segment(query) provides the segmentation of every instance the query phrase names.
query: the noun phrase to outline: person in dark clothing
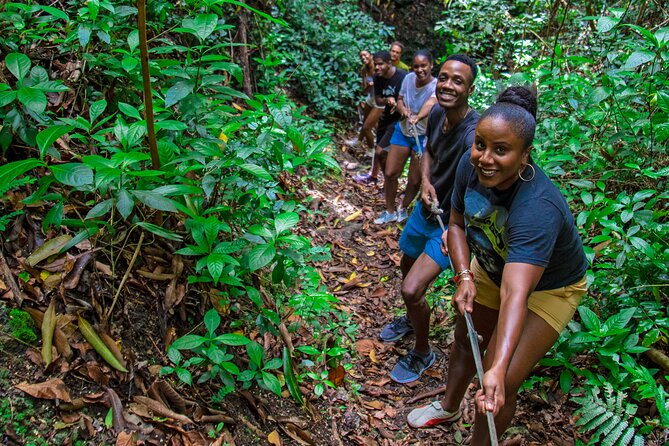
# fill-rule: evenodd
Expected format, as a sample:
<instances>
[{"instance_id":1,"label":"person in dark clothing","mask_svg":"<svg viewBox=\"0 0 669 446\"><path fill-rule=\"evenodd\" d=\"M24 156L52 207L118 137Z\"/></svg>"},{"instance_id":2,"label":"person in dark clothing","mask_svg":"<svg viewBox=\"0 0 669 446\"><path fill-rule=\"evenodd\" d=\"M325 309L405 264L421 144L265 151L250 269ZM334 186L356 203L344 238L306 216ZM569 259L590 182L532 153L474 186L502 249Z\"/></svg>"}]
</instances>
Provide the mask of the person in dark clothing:
<instances>
[{"instance_id":1,"label":"person in dark clothing","mask_svg":"<svg viewBox=\"0 0 669 446\"><path fill-rule=\"evenodd\" d=\"M483 113L476 128L475 141L471 149L463 155L458 166L453 190L448 234L444 239L452 260L457 286L452 302L460 314L456 322L455 337L449 358L448 385L443 399L411 411L407 421L411 427L426 427L457 420L461 415L460 405L467 387L476 372L463 313L470 312L476 330L482 337L484 377L475 398L477 409L471 446L490 445L485 412L493 412L497 434L502 436L514 416L518 390L535 365L553 345L572 317L586 289L585 275L588 264L573 216L565 199L557 188L530 157L536 126L536 93L524 87L511 87L502 93L495 104Z\"/></svg>"},{"instance_id":2,"label":"person in dark clothing","mask_svg":"<svg viewBox=\"0 0 669 446\"><path fill-rule=\"evenodd\" d=\"M407 222L400 239L400 247L403 252L400 265L403 276L401 292L408 314L397 318L381 331L380 338L387 342L398 340L414 330L416 334L415 347L404 357L400 359L391 372L391 378L398 383L407 383L419 379L423 372L434 363L436 358L429 345L430 309L425 299L425 293L428 287L449 264L447 254L441 251L441 229L430 210L434 203L438 203L447 219L450 206L450 196L455 178L456 167L461 155L473 144L474 131L479 115L469 105L468 100L473 91L477 68L473 60L465 55L457 54L447 58L439 71L436 88L437 103L430 112L426 130L427 139L426 150L421 161L421 203L417 204Z\"/></svg>"},{"instance_id":3,"label":"person in dark clothing","mask_svg":"<svg viewBox=\"0 0 669 446\"><path fill-rule=\"evenodd\" d=\"M370 177L357 176L353 178L356 182L368 184L378 180L379 169L385 169L385 160L387 155L384 149L389 147L395 124L400 119L400 115L396 108L397 100L403 80L407 72L394 66L391 62L390 53L386 51L377 51L373 56L375 68L374 87L374 93L376 104L385 108L379 120L377 128L375 152Z\"/></svg>"}]
</instances>

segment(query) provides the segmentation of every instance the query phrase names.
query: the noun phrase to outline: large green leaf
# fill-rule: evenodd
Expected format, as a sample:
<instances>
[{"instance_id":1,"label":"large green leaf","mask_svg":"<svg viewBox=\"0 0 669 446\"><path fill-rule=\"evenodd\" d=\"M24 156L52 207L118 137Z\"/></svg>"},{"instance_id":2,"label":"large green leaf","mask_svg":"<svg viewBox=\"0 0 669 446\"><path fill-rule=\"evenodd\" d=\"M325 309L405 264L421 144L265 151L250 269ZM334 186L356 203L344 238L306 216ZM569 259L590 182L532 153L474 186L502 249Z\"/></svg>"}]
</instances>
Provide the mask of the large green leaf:
<instances>
[{"instance_id":1,"label":"large green leaf","mask_svg":"<svg viewBox=\"0 0 669 446\"><path fill-rule=\"evenodd\" d=\"M112 209L113 205L113 199L107 199L97 204L92 208L89 211L85 217L85 219L91 219L100 217L108 213Z\"/></svg>"},{"instance_id":2,"label":"large green leaf","mask_svg":"<svg viewBox=\"0 0 669 446\"><path fill-rule=\"evenodd\" d=\"M249 357L251 363L257 365L258 369L262 368L262 362L264 354L264 348L256 342L251 340L246 346Z\"/></svg>"},{"instance_id":3,"label":"large green leaf","mask_svg":"<svg viewBox=\"0 0 669 446\"><path fill-rule=\"evenodd\" d=\"M190 80L183 80L185 81L180 81L175 84L167 91L165 99L165 106L169 107L177 103L184 98L193 92L194 82Z\"/></svg>"},{"instance_id":4,"label":"large green leaf","mask_svg":"<svg viewBox=\"0 0 669 446\"><path fill-rule=\"evenodd\" d=\"M24 54L20 53L11 53L6 56L5 61L6 66L9 71L21 82L28 74L30 70L31 64L30 58Z\"/></svg>"},{"instance_id":5,"label":"large green leaf","mask_svg":"<svg viewBox=\"0 0 669 446\"><path fill-rule=\"evenodd\" d=\"M240 165L240 168L244 170L261 179L268 181L272 181L273 179L271 175L267 170L260 166L253 164L247 163Z\"/></svg>"},{"instance_id":6,"label":"large green leaf","mask_svg":"<svg viewBox=\"0 0 669 446\"><path fill-rule=\"evenodd\" d=\"M187 19L183 21L185 26L194 30L197 37L202 41L203 41L212 34L216 27L217 22L218 18L216 14L200 14L193 20ZM189 21L188 25L185 24Z\"/></svg>"},{"instance_id":7,"label":"large green leaf","mask_svg":"<svg viewBox=\"0 0 669 446\"><path fill-rule=\"evenodd\" d=\"M623 68L629 70L635 69L639 66L652 60L655 58L655 53L648 51L640 50L638 51L634 51L628 58Z\"/></svg>"},{"instance_id":8,"label":"large green leaf","mask_svg":"<svg viewBox=\"0 0 669 446\"><path fill-rule=\"evenodd\" d=\"M287 347L283 347L283 370L286 386L294 400L301 406L305 406L304 398L301 391L296 378L293 367L292 358L289 351Z\"/></svg>"},{"instance_id":9,"label":"large green leaf","mask_svg":"<svg viewBox=\"0 0 669 446\"><path fill-rule=\"evenodd\" d=\"M94 122L104 111L107 105L107 100L101 99L91 104L89 109L90 123Z\"/></svg>"},{"instance_id":10,"label":"large green leaf","mask_svg":"<svg viewBox=\"0 0 669 446\"><path fill-rule=\"evenodd\" d=\"M116 207L119 212L124 219L127 219L131 214L134 207L134 201L129 193L126 189L120 189L117 196Z\"/></svg>"},{"instance_id":11,"label":"large green leaf","mask_svg":"<svg viewBox=\"0 0 669 446\"><path fill-rule=\"evenodd\" d=\"M31 87L23 87L18 90L18 99L24 106L37 113L41 113L45 111L48 102L45 93L38 89Z\"/></svg>"},{"instance_id":12,"label":"large green leaf","mask_svg":"<svg viewBox=\"0 0 669 446\"><path fill-rule=\"evenodd\" d=\"M220 324L221 320L220 316L217 311L213 307L205 313L204 320L204 324L211 337Z\"/></svg>"},{"instance_id":13,"label":"large green leaf","mask_svg":"<svg viewBox=\"0 0 669 446\"><path fill-rule=\"evenodd\" d=\"M203 344L207 340L205 337L192 334L190 334L177 339L172 343L170 347L180 350L191 350L196 348Z\"/></svg>"},{"instance_id":14,"label":"large green leaf","mask_svg":"<svg viewBox=\"0 0 669 446\"><path fill-rule=\"evenodd\" d=\"M45 154L47 149L59 138L65 134L71 131L74 127L70 125L54 125L47 128L39 133L36 137L36 139L41 158L43 158Z\"/></svg>"},{"instance_id":15,"label":"large green leaf","mask_svg":"<svg viewBox=\"0 0 669 446\"><path fill-rule=\"evenodd\" d=\"M176 241L180 241L184 240L182 236L174 232L157 225L151 223L145 222L137 222L136 225L145 229L154 234L166 239Z\"/></svg>"},{"instance_id":16,"label":"large green leaf","mask_svg":"<svg viewBox=\"0 0 669 446\"><path fill-rule=\"evenodd\" d=\"M173 212L177 212L177 207L174 201L168 198L149 190L135 190L131 192L139 201L152 208L163 211Z\"/></svg>"},{"instance_id":17,"label":"large green leaf","mask_svg":"<svg viewBox=\"0 0 669 446\"><path fill-rule=\"evenodd\" d=\"M49 166L56 180L63 184L74 187L78 187L93 184L94 176L93 170L86 166L80 163L68 163L64 164Z\"/></svg>"},{"instance_id":18,"label":"large green leaf","mask_svg":"<svg viewBox=\"0 0 669 446\"><path fill-rule=\"evenodd\" d=\"M23 160L10 162L1 166L0 167L0 184L6 185L28 171L36 167L44 165L43 161L36 159L31 158Z\"/></svg>"},{"instance_id":19,"label":"large green leaf","mask_svg":"<svg viewBox=\"0 0 669 446\"><path fill-rule=\"evenodd\" d=\"M272 374L268 372L262 371L262 375L263 383L267 388L277 395L281 395L281 385L277 377Z\"/></svg>"},{"instance_id":20,"label":"large green leaf","mask_svg":"<svg viewBox=\"0 0 669 446\"><path fill-rule=\"evenodd\" d=\"M4 107L4 106L9 104L15 100L18 94L14 91L10 90L8 91L4 91L0 92L0 107Z\"/></svg>"},{"instance_id":21,"label":"large green leaf","mask_svg":"<svg viewBox=\"0 0 669 446\"><path fill-rule=\"evenodd\" d=\"M213 279L215 284L218 283L220 277L226 264L224 255L213 252L207 258L207 268Z\"/></svg>"},{"instance_id":22,"label":"large green leaf","mask_svg":"<svg viewBox=\"0 0 669 446\"><path fill-rule=\"evenodd\" d=\"M599 332L601 329L601 323L598 317L593 311L586 307L582 305L578 307L578 311L582 322L586 329L591 332Z\"/></svg>"},{"instance_id":23,"label":"large green leaf","mask_svg":"<svg viewBox=\"0 0 669 446\"><path fill-rule=\"evenodd\" d=\"M278 215L274 222L276 233L278 236L283 232L288 230L296 226L299 222L299 217L297 213L293 212L288 212Z\"/></svg>"},{"instance_id":24,"label":"large green leaf","mask_svg":"<svg viewBox=\"0 0 669 446\"><path fill-rule=\"evenodd\" d=\"M233 333L226 334L220 335L215 338L215 340L224 344L232 346L239 346L246 345L251 342L250 339L245 336Z\"/></svg>"},{"instance_id":25,"label":"large green leaf","mask_svg":"<svg viewBox=\"0 0 669 446\"><path fill-rule=\"evenodd\" d=\"M39 8L56 18L58 18L64 20L65 22L69 22L69 17L66 13L59 9L54 7L42 5L39 5Z\"/></svg>"},{"instance_id":26,"label":"large green leaf","mask_svg":"<svg viewBox=\"0 0 669 446\"><path fill-rule=\"evenodd\" d=\"M253 247L250 251L248 257L249 268L252 272L267 265L273 261L276 255L276 250L274 244L261 244Z\"/></svg>"}]
</instances>

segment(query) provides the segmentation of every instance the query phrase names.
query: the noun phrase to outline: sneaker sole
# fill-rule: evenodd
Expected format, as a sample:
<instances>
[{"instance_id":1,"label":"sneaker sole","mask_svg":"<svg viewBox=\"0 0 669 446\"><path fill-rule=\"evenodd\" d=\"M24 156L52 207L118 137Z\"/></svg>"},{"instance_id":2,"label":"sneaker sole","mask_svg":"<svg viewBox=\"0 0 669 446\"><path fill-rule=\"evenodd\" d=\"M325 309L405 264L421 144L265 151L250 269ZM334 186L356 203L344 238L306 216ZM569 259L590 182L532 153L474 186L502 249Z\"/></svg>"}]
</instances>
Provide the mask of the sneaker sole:
<instances>
[{"instance_id":1,"label":"sneaker sole","mask_svg":"<svg viewBox=\"0 0 669 446\"><path fill-rule=\"evenodd\" d=\"M392 338L384 338L380 336L379 337L380 340L384 342L394 342L401 339L406 336L410 334L414 333L414 330L411 330L399 335Z\"/></svg>"},{"instance_id":2,"label":"sneaker sole","mask_svg":"<svg viewBox=\"0 0 669 446\"><path fill-rule=\"evenodd\" d=\"M410 379L403 380L399 380L393 377L391 372L391 379L395 382L400 384L404 384L416 381L420 379L423 373L433 365L436 361L436 355L434 355L432 361L424 368L422 372L415 377L414 377Z\"/></svg>"},{"instance_id":3,"label":"sneaker sole","mask_svg":"<svg viewBox=\"0 0 669 446\"><path fill-rule=\"evenodd\" d=\"M408 425L413 428L425 428L430 427L444 423L449 422L455 422L459 420L462 416L462 412L458 411L450 417L441 418L437 418L431 419L425 423L420 425L415 425L407 421Z\"/></svg>"}]
</instances>

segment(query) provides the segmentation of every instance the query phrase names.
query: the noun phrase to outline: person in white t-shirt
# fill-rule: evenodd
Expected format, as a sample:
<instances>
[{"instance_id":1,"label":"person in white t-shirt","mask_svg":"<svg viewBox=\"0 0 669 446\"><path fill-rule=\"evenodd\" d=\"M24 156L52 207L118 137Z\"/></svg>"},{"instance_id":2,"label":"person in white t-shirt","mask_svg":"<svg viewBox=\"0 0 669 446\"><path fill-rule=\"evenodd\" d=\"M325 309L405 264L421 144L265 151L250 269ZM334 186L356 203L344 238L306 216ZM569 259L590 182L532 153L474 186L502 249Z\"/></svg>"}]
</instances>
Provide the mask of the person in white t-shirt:
<instances>
[{"instance_id":1,"label":"person in white t-shirt","mask_svg":"<svg viewBox=\"0 0 669 446\"><path fill-rule=\"evenodd\" d=\"M420 187L420 164L419 159L425 147L425 136L427 119L432 107L437 101L435 94L437 81L432 74L433 62L432 54L425 50L418 50L413 59L412 72L408 74L403 81L397 101L396 107L401 116L395 127L390 143L384 174L384 189L386 208L379 217L375 220L375 224L384 224L395 221L404 221L407 217L406 209L416 196ZM408 177L408 182L403 201L399 208L395 209L399 178L409 157L411 159Z\"/></svg>"}]
</instances>

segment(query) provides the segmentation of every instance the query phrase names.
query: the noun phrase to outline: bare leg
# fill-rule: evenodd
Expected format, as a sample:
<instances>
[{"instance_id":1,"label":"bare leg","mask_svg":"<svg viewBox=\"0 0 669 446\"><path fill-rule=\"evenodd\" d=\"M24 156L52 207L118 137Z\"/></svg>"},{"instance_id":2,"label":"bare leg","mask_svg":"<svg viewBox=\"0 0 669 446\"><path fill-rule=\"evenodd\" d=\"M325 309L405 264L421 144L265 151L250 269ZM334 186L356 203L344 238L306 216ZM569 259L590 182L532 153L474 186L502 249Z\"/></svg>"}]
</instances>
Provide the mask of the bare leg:
<instances>
[{"instance_id":1,"label":"bare leg","mask_svg":"<svg viewBox=\"0 0 669 446\"><path fill-rule=\"evenodd\" d=\"M441 271L441 267L430 257L426 254L422 253L415 262L403 280L401 291L407 310L407 314L414 328L416 338L415 349L422 354L427 354L430 348L429 343L430 309L425 298L425 293L429 285L434 281Z\"/></svg>"},{"instance_id":2,"label":"bare leg","mask_svg":"<svg viewBox=\"0 0 669 446\"><path fill-rule=\"evenodd\" d=\"M398 180L402 173L404 166L409 155L410 149L407 147L395 145L391 145L384 172L385 181L384 186L386 205L387 212L391 213L395 212L395 204L398 186Z\"/></svg>"},{"instance_id":3,"label":"bare leg","mask_svg":"<svg viewBox=\"0 0 669 446\"><path fill-rule=\"evenodd\" d=\"M376 108L372 107L373 108L368 108L367 114L359 135L359 140L363 141L367 144L367 148L373 149L375 145L374 142L373 129L377 126L379 118L382 116L383 109ZM377 176L371 175L375 178ZM378 169L377 174L378 176Z\"/></svg>"},{"instance_id":4,"label":"bare leg","mask_svg":"<svg viewBox=\"0 0 669 446\"><path fill-rule=\"evenodd\" d=\"M463 316L459 315L456 321L454 341L450 353L448 363L448 382L445 394L441 401L442 407L449 412L454 412L458 410L465 393L475 373L475 367L468 337L466 323ZM484 351L490 340L498 319L498 311L479 304L475 302L472 317L476 331L483 337L480 351Z\"/></svg>"},{"instance_id":5,"label":"bare leg","mask_svg":"<svg viewBox=\"0 0 669 446\"><path fill-rule=\"evenodd\" d=\"M374 147L375 152L372 167L371 178L378 178L379 171L385 171L385 167L387 155L387 153L384 149L379 146Z\"/></svg>"},{"instance_id":6,"label":"bare leg","mask_svg":"<svg viewBox=\"0 0 669 446\"><path fill-rule=\"evenodd\" d=\"M505 386L505 404L495 418L496 429L499 436L503 434L511 422L515 413L518 390L536 364L548 351L556 341L559 335L550 325L535 313L528 311L520 341L514 353L506 375ZM474 425L474 431L471 442L471 446L488 446L490 442L485 414L477 414ZM486 370L490 367L495 353L494 335L485 355L484 366ZM448 358L450 363L453 358Z\"/></svg>"},{"instance_id":7,"label":"bare leg","mask_svg":"<svg viewBox=\"0 0 669 446\"><path fill-rule=\"evenodd\" d=\"M421 178L420 161L412 149L411 154L410 165L408 175L408 180L405 194L401 206L403 209L407 209L408 207L417 195L420 189Z\"/></svg>"}]
</instances>

